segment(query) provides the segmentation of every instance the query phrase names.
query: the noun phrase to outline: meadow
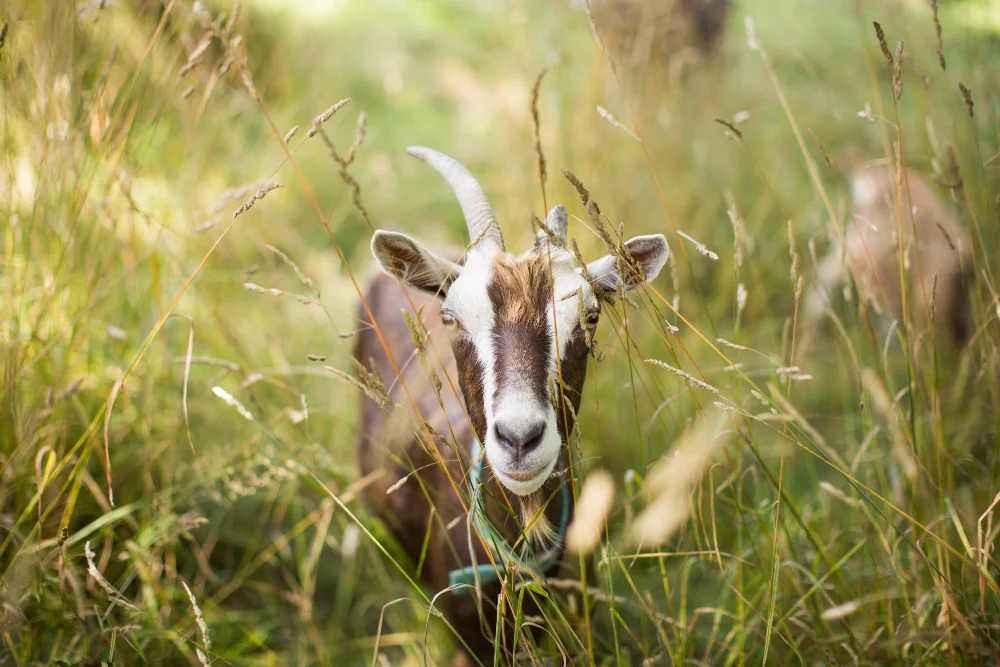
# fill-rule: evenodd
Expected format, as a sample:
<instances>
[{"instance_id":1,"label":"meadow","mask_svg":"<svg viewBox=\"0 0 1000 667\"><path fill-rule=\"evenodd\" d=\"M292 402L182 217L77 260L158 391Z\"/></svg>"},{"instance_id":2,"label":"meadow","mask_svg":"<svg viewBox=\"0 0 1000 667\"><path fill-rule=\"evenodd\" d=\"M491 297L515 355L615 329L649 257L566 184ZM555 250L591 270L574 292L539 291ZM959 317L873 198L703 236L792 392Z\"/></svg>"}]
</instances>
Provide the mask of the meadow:
<instances>
[{"instance_id":1,"label":"meadow","mask_svg":"<svg viewBox=\"0 0 1000 667\"><path fill-rule=\"evenodd\" d=\"M364 506L355 448L359 390L349 356L358 321L359 289L375 271L368 243L375 228L405 231L430 244L465 245L465 224L449 190L404 148L426 145L460 159L486 187L510 247L528 248L546 204L564 203L583 256L604 255L604 244L563 168L580 177L615 232L667 235L671 262L651 286L605 312L579 416L577 489L602 470L614 481L613 501L584 574L535 592L542 616L524 619L512 590L507 613L525 628L520 664L995 664L1000 647L997 541L1000 317L1000 7L995 0L734 1L716 55L685 54L666 65L635 61L608 45L580 3L485 0L340 0L335 2L142 0L73 3L0 0L0 600L0 665L67 664L451 664L455 641L414 576L416 569ZM820 260L848 223L850 161L907 166L924 175L970 233L972 338L960 346L908 314L892 323L850 289L838 290L808 342L801 314ZM671 460L686 462L676 500L655 518L656 541L634 539L657 500L646 485Z\"/></svg>"}]
</instances>

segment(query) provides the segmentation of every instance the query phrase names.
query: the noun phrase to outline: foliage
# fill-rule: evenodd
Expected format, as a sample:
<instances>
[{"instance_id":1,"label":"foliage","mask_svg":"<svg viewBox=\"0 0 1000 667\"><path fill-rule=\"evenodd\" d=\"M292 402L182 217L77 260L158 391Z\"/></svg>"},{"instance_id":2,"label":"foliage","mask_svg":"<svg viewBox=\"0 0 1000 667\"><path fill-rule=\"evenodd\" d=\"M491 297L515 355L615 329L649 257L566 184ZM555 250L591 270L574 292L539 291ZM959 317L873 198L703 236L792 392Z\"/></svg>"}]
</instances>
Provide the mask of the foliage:
<instances>
[{"instance_id":1,"label":"foliage","mask_svg":"<svg viewBox=\"0 0 1000 667\"><path fill-rule=\"evenodd\" d=\"M997 651L998 590L993 552L1000 380L997 344L998 48L988 2L941 3L945 71L939 65L931 7L910 1L804 3L776 0L734 6L718 57L684 66L611 69L581 8L567 3L406 1L247 4L136 1L83 3L75 15L56 3L10 2L0 6L8 31L0 51L3 158L0 167L0 569L3 600L0 664L215 662L242 664L439 663L453 650L447 631L409 578L414 568L362 506L354 452L356 388L325 366L347 371L359 286L369 276L371 227L404 229L431 243L458 243L464 227L450 192L402 149L423 143L460 158L489 191L510 246L525 247L533 235L529 213L543 210L533 144L531 89L542 67L540 143L549 166L546 199L570 207L570 230L586 257L604 251L572 186L556 176L564 166L581 178L615 227L624 219L627 235L666 232L674 261L650 289L605 316L580 415L585 468L611 471L619 489L586 580L511 592L510 616L544 625L550 633L517 635L546 663L566 653L574 664L829 662L974 664ZM974 340L959 350L925 329L889 328L876 312L842 300L804 353L798 290L847 218L846 164L854 157L896 160L897 146L906 164L953 187L940 189L970 231L975 259ZM691 482L682 529L658 547L630 541L661 461L718 410L724 404L730 433ZM879 20L890 46L905 40L900 99L870 21ZM543 619L525 619L520 605L527 594L540 602ZM316 116L343 98L352 98L309 137ZM710 391L645 359L655 359L715 388ZM958 83L972 90L971 118ZM727 211L743 222L739 239Z\"/></svg>"}]
</instances>

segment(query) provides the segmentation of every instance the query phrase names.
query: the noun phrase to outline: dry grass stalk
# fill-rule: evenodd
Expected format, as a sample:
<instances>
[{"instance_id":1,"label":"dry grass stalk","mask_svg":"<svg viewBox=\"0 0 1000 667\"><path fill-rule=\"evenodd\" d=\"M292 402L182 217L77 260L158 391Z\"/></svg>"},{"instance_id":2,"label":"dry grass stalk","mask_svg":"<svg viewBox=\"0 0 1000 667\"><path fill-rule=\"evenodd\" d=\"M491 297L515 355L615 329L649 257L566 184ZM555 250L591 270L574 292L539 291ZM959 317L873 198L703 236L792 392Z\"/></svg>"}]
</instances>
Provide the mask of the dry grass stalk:
<instances>
[{"instance_id":1,"label":"dry grass stalk","mask_svg":"<svg viewBox=\"0 0 1000 667\"><path fill-rule=\"evenodd\" d=\"M713 121L727 128L727 135L734 139L743 139L743 134L731 121L718 117L716 117Z\"/></svg>"},{"instance_id":2,"label":"dry grass stalk","mask_svg":"<svg viewBox=\"0 0 1000 667\"><path fill-rule=\"evenodd\" d=\"M716 341L725 347L741 351L745 351L749 349L745 346L736 344L729 341L721 338L717 338Z\"/></svg>"},{"instance_id":3,"label":"dry grass stalk","mask_svg":"<svg viewBox=\"0 0 1000 667\"><path fill-rule=\"evenodd\" d=\"M594 292L595 297L600 301L606 303L613 303L613 298L598 284L597 284L587 270L587 265L579 249L575 238L570 238L570 249L574 256L575 260L583 278L590 284Z\"/></svg>"},{"instance_id":4,"label":"dry grass stalk","mask_svg":"<svg viewBox=\"0 0 1000 667\"><path fill-rule=\"evenodd\" d=\"M537 492L526 496L522 496L519 500L519 511L525 539L522 551L526 554L530 553L532 548L541 548L547 544L551 544L556 538L555 528L544 512L546 505L544 494Z\"/></svg>"},{"instance_id":5,"label":"dry grass stalk","mask_svg":"<svg viewBox=\"0 0 1000 667\"><path fill-rule=\"evenodd\" d=\"M427 336L425 329L422 326L412 315L408 309L404 308L401 311L407 327L411 335L411 339L417 354L418 359L431 381L434 390L436 394L440 394L443 384L428 355L426 346Z\"/></svg>"},{"instance_id":6,"label":"dry grass stalk","mask_svg":"<svg viewBox=\"0 0 1000 667\"><path fill-rule=\"evenodd\" d=\"M530 214L530 221L533 228L537 230L538 238L545 237L550 245L561 247L564 245L557 235L546 225L540 220L536 214L532 211ZM564 295L563 300L567 299Z\"/></svg>"},{"instance_id":7,"label":"dry grass stalk","mask_svg":"<svg viewBox=\"0 0 1000 667\"><path fill-rule=\"evenodd\" d=\"M306 356L309 361L314 361L321 362L326 361L327 357L324 355L317 355L311 354Z\"/></svg>"},{"instance_id":8,"label":"dry grass stalk","mask_svg":"<svg viewBox=\"0 0 1000 667\"><path fill-rule=\"evenodd\" d=\"M307 139L315 136L320 130L322 125L326 123L340 109L350 102L350 98L345 98L330 106L315 118L311 127L307 134Z\"/></svg>"},{"instance_id":9,"label":"dry grass stalk","mask_svg":"<svg viewBox=\"0 0 1000 667\"><path fill-rule=\"evenodd\" d=\"M940 66L943 71L946 70L946 63L943 51L942 32L942 28L939 20L938 7L938 0L931 0L931 5L933 18L933 22L935 26L936 40L936 52Z\"/></svg>"},{"instance_id":10,"label":"dry grass stalk","mask_svg":"<svg viewBox=\"0 0 1000 667\"><path fill-rule=\"evenodd\" d=\"M946 161L943 170L938 160L934 160L935 172L932 176L935 180L943 186L949 189L953 199L960 201L964 187L964 182L953 144L949 145L946 150Z\"/></svg>"},{"instance_id":11,"label":"dry grass stalk","mask_svg":"<svg viewBox=\"0 0 1000 667\"><path fill-rule=\"evenodd\" d=\"M962 95L967 108L968 114L971 119L974 116L972 95L970 89L961 82L959 82L958 86Z\"/></svg>"},{"instance_id":12,"label":"dry grass stalk","mask_svg":"<svg viewBox=\"0 0 1000 667\"><path fill-rule=\"evenodd\" d=\"M336 334L339 339L348 339L353 337L358 334L371 328L367 326L361 328L350 331L340 333Z\"/></svg>"},{"instance_id":13,"label":"dry grass stalk","mask_svg":"<svg viewBox=\"0 0 1000 667\"><path fill-rule=\"evenodd\" d=\"M727 205L727 213L733 227L734 235L734 262L737 269L741 268L743 263L743 247L746 235L744 222L731 193L727 191L724 195Z\"/></svg>"},{"instance_id":14,"label":"dry grass stalk","mask_svg":"<svg viewBox=\"0 0 1000 667\"><path fill-rule=\"evenodd\" d=\"M108 582L97 568L94 559L96 554L91 549L89 539L85 544L85 555L88 565L88 573L95 581L108 595L113 602L130 610L136 612L140 611L135 605L123 598L121 594L113 585Z\"/></svg>"},{"instance_id":15,"label":"dry grass stalk","mask_svg":"<svg viewBox=\"0 0 1000 667\"><path fill-rule=\"evenodd\" d=\"M360 185L348 170L355 160L357 151L361 146L366 136L366 114L362 111L357 117L357 128L354 140L343 157L339 153L329 136L322 128L318 128L318 132L326 145L332 157L338 166L338 172L341 179L348 187L352 195L352 203L370 229L374 230L369 214L361 198Z\"/></svg>"},{"instance_id":16,"label":"dry grass stalk","mask_svg":"<svg viewBox=\"0 0 1000 667\"><path fill-rule=\"evenodd\" d=\"M737 293L736 297L737 303L737 316L739 316L745 308L748 296L748 292L743 283L739 283L737 287Z\"/></svg>"},{"instance_id":17,"label":"dry grass stalk","mask_svg":"<svg viewBox=\"0 0 1000 667\"><path fill-rule=\"evenodd\" d=\"M300 126L296 125L289 130L283 138L283 142L286 144L294 137L298 130Z\"/></svg>"},{"instance_id":18,"label":"dry grass stalk","mask_svg":"<svg viewBox=\"0 0 1000 667\"><path fill-rule=\"evenodd\" d=\"M630 541L634 544L659 544L669 538L687 519L690 506L690 494L693 487L702 477L707 470L717 450L727 442L728 438L718 432L718 428L731 418L724 412L721 420L714 411L705 410L675 445L673 452L657 463L650 472L642 492L650 501L646 508L636 519L629 532Z\"/></svg>"},{"instance_id":19,"label":"dry grass stalk","mask_svg":"<svg viewBox=\"0 0 1000 667\"><path fill-rule=\"evenodd\" d=\"M269 251L278 256L286 265L292 269L300 281L306 286L315 294L319 297L319 291L315 282L304 273L285 253L274 246L269 244L264 247Z\"/></svg>"},{"instance_id":20,"label":"dry grass stalk","mask_svg":"<svg viewBox=\"0 0 1000 667\"><path fill-rule=\"evenodd\" d=\"M81 376L68 384L54 396L53 403L59 403L71 397L76 394L80 387L87 378L87 376Z\"/></svg>"},{"instance_id":21,"label":"dry grass stalk","mask_svg":"<svg viewBox=\"0 0 1000 667\"><path fill-rule=\"evenodd\" d=\"M913 57L908 51L905 56L914 72L920 79L925 87L925 88L929 88L930 82L929 77L925 71L920 66L915 57Z\"/></svg>"},{"instance_id":22,"label":"dry grass stalk","mask_svg":"<svg viewBox=\"0 0 1000 667\"><path fill-rule=\"evenodd\" d=\"M202 644L206 650L210 649L212 644L207 625L201 609L197 603L195 596L187 584L182 580L182 584L189 598L202 639ZM208 656L200 648L196 648L196 654L201 664L207 667L209 664Z\"/></svg>"},{"instance_id":23,"label":"dry grass stalk","mask_svg":"<svg viewBox=\"0 0 1000 667\"><path fill-rule=\"evenodd\" d=\"M249 411L241 402L220 386L212 386L212 393L228 405L236 409L241 416L248 421L254 421L254 417Z\"/></svg>"},{"instance_id":24,"label":"dry grass stalk","mask_svg":"<svg viewBox=\"0 0 1000 667\"><path fill-rule=\"evenodd\" d=\"M533 129L533 147L535 152L538 171L543 202L543 207L547 209L546 185L547 179L547 166L540 137L540 119L538 107L540 88L543 78L547 73L548 69L544 67L537 77L532 89L531 100L531 113Z\"/></svg>"},{"instance_id":25,"label":"dry grass stalk","mask_svg":"<svg viewBox=\"0 0 1000 667\"><path fill-rule=\"evenodd\" d=\"M590 0L583 0L585 12L594 37L604 56L604 59L611 70L613 75L617 78L618 74L616 65L610 51L598 31L596 23L593 14Z\"/></svg>"},{"instance_id":26,"label":"dry grass stalk","mask_svg":"<svg viewBox=\"0 0 1000 667\"><path fill-rule=\"evenodd\" d=\"M357 118L356 125L356 132L355 137L348 149L344 160L345 164L343 165L345 168L353 164L355 160L357 152L363 143L366 136L366 130L367 116L365 112L360 112Z\"/></svg>"},{"instance_id":27,"label":"dry grass stalk","mask_svg":"<svg viewBox=\"0 0 1000 667\"><path fill-rule=\"evenodd\" d=\"M709 258L714 261L718 261L719 257L718 254L711 250L703 243L689 235L679 230L676 233L693 244L694 244L698 253Z\"/></svg>"},{"instance_id":28,"label":"dry grass stalk","mask_svg":"<svg viewBox=\"0 0 1000 667\"><path fill-rule=\"evenodd\" d=\"M630 130L614 117L610 112L598 104L596 108L600 117L614 127L621 130L637 141L640 141L638 136Z\"/></svg>"},{"instance_id":29,"label":"dry grass stalk","mask_svg":"<svg viewBox=\"0 0 1000 667\"><path fill-rule=\"evenodd\" d=\"M734 415L738 415L742 416L743 412L737 408L731 405L729 405L720 401L713 401L713 405L723 411Z\"/></svg>"},{"instance_id":30,"label":"dry grass stalk","mask_svg":"<svg viewBox=\"0 0 1000 667\"><path fill-rule=\"evenodd\" d=\"M769 401L759 392L757 390L751 389L751 393L753 397L757 399L764 407L767 407L773 411L771 412L776 412L770 405Z\"/></svg>"},{"instance_id":31,"label":"dry grass stalk","mask_svg":"<svg viewBox=\"0 0 1000 667\"><path fill-rule=\"evenodd\" d=\"M245 198L254 192L264 188L268 185L268 181L258 181L227 189L220 194L215 204L205 212L205 215L210 217L219 214L226 207L227 203L233 200Z\"/></svg>"},{"instance_id":32,"label":"dry grass stalk","mask_svg":"<svg viewBox=\"0 0 1000 667\"><path fill-rule=\"evenodd\" d=\"M589 191L575 175L567 169L563 169L562 172L566 178L576 190L581 200L587 211L596 232L605 243L610 254L618 254L618 249L615 241L608 232L600 209L597 203L591 199Z\"/></svg>"},{"instance_id":33,"label":"dry grass stalk","mask_svg":"<svg viewBox=\"0 0 1000 667\"><path fill-rule=\"evenodd\" d=\"M281 296L285 294L285 292L276 288L266 288L255 283L251 282L245 282L243 285L244 289L263 294L269 294L273 296Z\"/></svg>"},{"instance_id":34,"label":"dry grass stalk","mask_svg":"<svg viewBox=\"0 0 1000 667\"><path fill-rule=\"evenodd\" d=\"M744 20L745 29L747 34L747 42L748 48L752 51L756 51L760 48L757 39L754 20L750 16L746 16Z\"/></svg>"},{"instance_id":35,"label":"dry grass stalk","mask_svg":"<svg viewBox=\"0 0 1000 667\"><path fill-rule=\"evenodd\" d=\"M645 359L644 363L658 366L665 369L687 381L703 389L721 397L719 390L713 386L703 381L696 378L690 374L680 369L674 367L662 361L654 359Z\"/></svg>"},{"instance_id":36,"label":"dry grass stalk","mask_svg":"<svg viewBox=\"0 0 1000 667\"><path fill-rule=\"evenodd\" d=\"M790 271L790 277L793 284L798 283L799 277L799 254L798 254L791 220L787 220L787 233L789 248L789 255L791 260Z\"/></svg>"},{"instance_id":37,"label":"dry grass stalk","mask_svg":"<svg viewBox=\"0 0 1000 667\"><path fill-rule=\"evenodd\" d=\"M854 600L824 610L821 614L821 619L828 621L841 619L857 611L860 607L860 603Z\"/></svg>"},{"instance_id":38,"label":"dry grass stalk","mask_svg":"<svg viewBox=\"0 0 1000 667\"><path fill-rule=\"evenodd\" d=\"M324 366L324 369L347 381L359 389L383 408L394 405L387 388L379 374L374 360L370 360L371 371L352 357L350 361L359 379L354 378L340 370L330 366Z\"/></svg>"},{"instance_id":39,"label":"dry grass stalk","mask_svg":"<svg viewBox=\"0 0 1000 667\"><path fill-rule=\"evenodd\" d=\"M891 68L893 67L893 58L892 54L889 50L882 27L880 25L877 21L873 21L874 26L881 50L885 59L887 66Z\"/></svg>"},{"instance_id":40,"label":"dry grass stalk","mask_svg":"<svg viewBox=\"0 0 1000 667\"><path fill-rule=\"evenodd\" d=\"M189 56L185 64L178 73L178 78L182 78L201 62L201 57L210 46L214 38L214 34L207 34L201 41L192 52Z\"/></svg>"},{"instance_id":41,"label":"dry grass stalk","mask_svg":"<svg viewBox=\"0 0 1000 667\"><path fill-rule=\"evenodd\" d=\"M341 370L331 366L324 366L323 368L338 377L346 381L357 388L374 401L384 408L392 404L388 395L377 393L370 388L364 383L349 375Z\"/></svg>"},{"instance_id":42,"label":"dry grass stalk","mask_svg":"<svg viewBox=\"0 0 1000 667\"><path fill-rule=\"evenodd\" d=\"M589 475L583 484L576 505L575 516L567 531L566 544L571 553L590 554L599 542L604 531L606 519L613 505L615 486L612 476L604 471L598 471Z\"/></svg>"},{"instance_id":43,"label":"dry grass stalk","mask_svg":"<svg viewBox=\"0 0 1000 667\"><path fill-rule=\"evenodd\" d=\"M892 86L895 99L899 100L901 96L903 87L902 76L902 72L903 50L904 44L903 40L898 40L895 51L892 78Z\"/></svg>"},{"instance_id":44,"label":"dry grass stalk","mask_svg":"<svg viewBox=\"0 0 1000 667\"><path fill-rule=\"evenodd\" d=\"M235 219L253 207L257 201L267 196L267 194L276 189L284 186L280 183L274 182L270 182L265 184L262 188L254 193L248 201L233 212L232 218Z\"/></svg>"}]
</instances>

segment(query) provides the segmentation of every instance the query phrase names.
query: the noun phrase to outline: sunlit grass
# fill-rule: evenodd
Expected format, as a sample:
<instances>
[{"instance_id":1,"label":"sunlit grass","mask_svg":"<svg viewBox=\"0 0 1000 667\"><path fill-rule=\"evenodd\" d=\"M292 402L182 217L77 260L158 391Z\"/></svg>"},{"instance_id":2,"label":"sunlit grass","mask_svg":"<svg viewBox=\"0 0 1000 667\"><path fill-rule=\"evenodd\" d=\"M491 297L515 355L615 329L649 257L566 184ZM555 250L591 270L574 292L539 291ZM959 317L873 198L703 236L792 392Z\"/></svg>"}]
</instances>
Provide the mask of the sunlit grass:
<instances>
[{"instance_id":1,"label":"sunlit grass","mask_svg":"<svg viewBox=\"0 0 1000 667\"><path fill-rule=\"evenodd\" d=\"M993 3L944 3L941 9L947 71L939 68L930 10L919 3L805 5L777 0L733 8L720 59L659 90L625 70L618 87L581 11L564 6L397 2L340 2L319 13L272 1L251 4L230 24L229 4L213 3L200 17L192 4L125 3L75 16L43 3L9 3L0 10L10 28L0 55L3 153L0 174L0 572L4 602L0 663L69 661L356 664L444 663L457 643L429 603L436 593L418 586L414 567L362 505L354 449L357 388L323 366L346 370L359 297L353 283L370 275L369 228L354 201L356 196L376 227L405 230L430 243L461 243L462 222L449 194L402 154L406 144L427 144L460 158L487 187L510 245L522 248L533 236L528 213L542 211L528 104L538 71L549 66L539 97L541 144L549 163L548 204L563 202L584 256L606 252L561 167L580 176L615 228L624 219L626 234L667 233L673 260L649 290L605 314L581 412L581 481L595 469L610 472L616 494L586 577L510 592L508 614L529 594L541 604L545 633L516 632L541 661L587 664L789 662L972 663L997 651L996 523L998 403L996 258L998 137L995 44L982 34ZM813 282L812 241L820 258L846 220L846 182L824 160L895 158L894 140L912 168L943 178L951 145L964 183L957 199L939 188L970 233L977 262L973 343L958 351L920 330L889 336L877 315L841 298L804 356L795 281ZM666 514L653 514L674 447L719 418L726 413L710 460L692 463ZM902 97L896 105L872 20L905 45ZM358 113L367 115L365 140L346 169L309 129L324 108L350 97L322 129L341 157L356 138ZM658 546L636 539L658 519L677 522ZM269 181L284 185L233 217ZM750 49L743 16L752 12L758 50ZM975 116L968 115L957 83L972 89ZM296 124L289 161L279 141ZM743 222L737 247L728 208Z\"/></svg>"}]
</instances>

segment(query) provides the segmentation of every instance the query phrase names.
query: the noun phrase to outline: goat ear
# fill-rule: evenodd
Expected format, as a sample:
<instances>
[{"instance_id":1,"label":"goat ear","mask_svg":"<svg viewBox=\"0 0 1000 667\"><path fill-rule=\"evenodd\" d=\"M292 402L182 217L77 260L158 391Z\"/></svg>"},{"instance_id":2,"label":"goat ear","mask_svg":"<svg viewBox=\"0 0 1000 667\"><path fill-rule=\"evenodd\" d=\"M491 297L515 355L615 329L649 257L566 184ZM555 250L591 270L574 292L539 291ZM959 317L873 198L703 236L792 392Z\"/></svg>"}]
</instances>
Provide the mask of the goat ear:
<instances>
[{"instance_id":1,"label":"goat ear","mask_svg":"<svg viewBox=\"0 0 1000 667\"><path fill-rule=\"evenodd\" d=\"M614 294L621 283L627 291L656 278L669 256L669 249L665 237L661 234L633 237L624 244L624 251L628 253L638 270L629 267L623 276L619 269L618 257L614 255L607 255L587 265L587 271L594 283L598 285L606 291Z\"/></svg>"},{"instance_id":2,"label":"goat ear","mask_svg":"<svg viewBox=\"0 0 1000 667\"><path fill-rule=\"evenodd\" d=\"M416 241L408 236L400 233L377 230L373 236L371 244L372 253L383 271L399 279L406 284L429 294L443 298L447 293L448 289L461 272L461 266L438 256L427 250Z\"/></svg>"}]
</instances>

